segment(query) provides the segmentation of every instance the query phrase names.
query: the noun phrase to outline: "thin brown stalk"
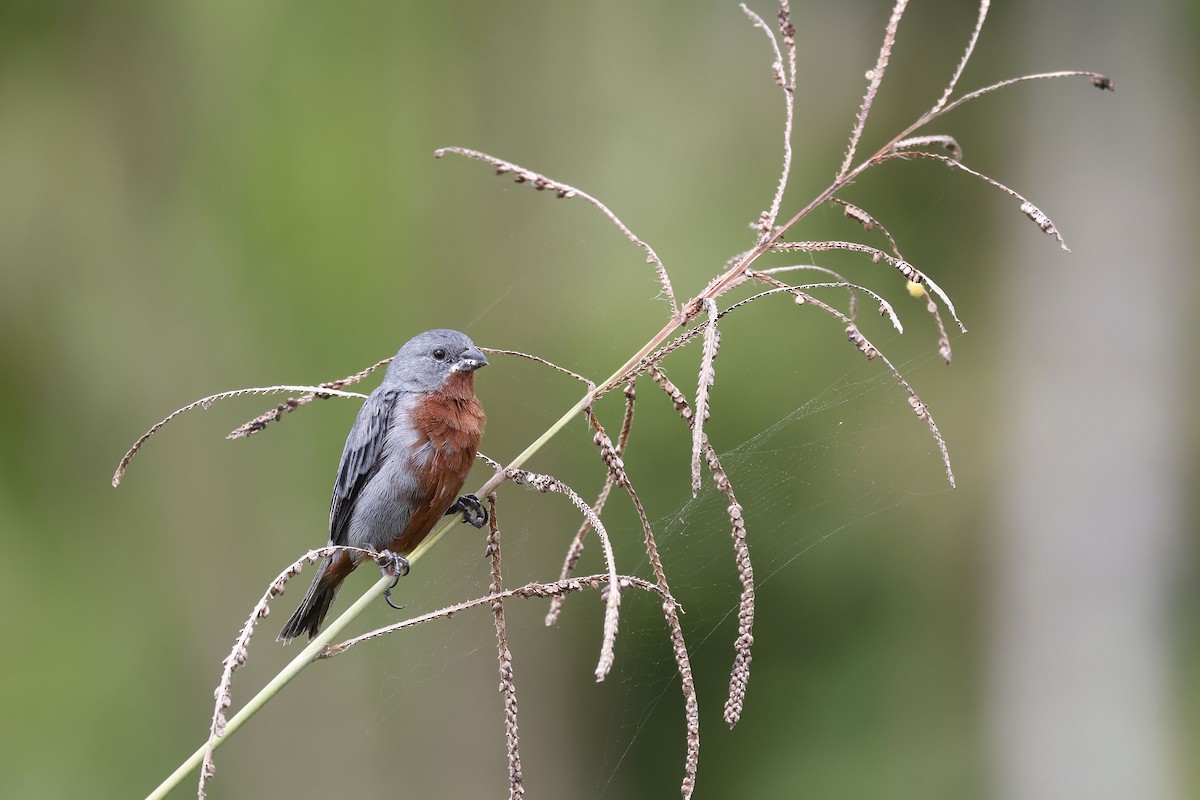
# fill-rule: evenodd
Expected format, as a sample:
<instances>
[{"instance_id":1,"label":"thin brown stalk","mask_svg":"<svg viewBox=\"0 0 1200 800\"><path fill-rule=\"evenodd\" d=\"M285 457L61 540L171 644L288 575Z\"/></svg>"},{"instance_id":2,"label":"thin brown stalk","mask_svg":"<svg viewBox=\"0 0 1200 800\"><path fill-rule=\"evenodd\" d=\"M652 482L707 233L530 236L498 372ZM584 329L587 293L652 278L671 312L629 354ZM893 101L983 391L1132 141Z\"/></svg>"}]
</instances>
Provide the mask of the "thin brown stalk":
<instances>
[{"instance_id":1,"label":"thin brown stalk","mask_svg":"<svg viewBox=\"0 0 1200 800\"><path fill-rule=\"evenodd\" d=\"M662 361L665 356L681 348L695 339L701 337L707 328L707 321L680 332L674 339L643 357L621 374L625 380L633 379L648 372ZM718 312L717 317L718 321L724 319L728 314L745 306L762 296L777 292L771 291L743 299ZM870 294L874 297L879 298L877 294L861 285L839 280L839 281L812 285L826 287L843 286L850 291L858 291ZM741 275L741 283L760 276L772 273L775 269L760 270L746 269ZM813 269L827 272L841 278L836 272L811 265L801 265L798 269ZM659 335L654 341L661 344L665 337ZM910 275L916 271L912 267L907 266ZM781 267L779 271L788 271L791 267ZM617 376L607 383L612 384ZM802 290L804 286L794 287Z\"/></svg>"},{"instance_id":2,"label":"thin brown stalk","mask_svg":"<svg viewBox=\"0 0 1200 800\"><path fill-rule=\"evenodd\" d=\"M603 393L605 389L620 381L628 381L648 372L652 367L660 363L665 356L681 348L703 334L707 327L707 322L683 330L673 339L625 366L624 371L616 374L602 385L597 393ZM843 287L853 291L867 293L881 302L881 313L889 316L893 324L902 330L899 320L891 306L876 293L859 284L839 281L808 285L814 287ZM749 297L734 303L717 314L718 322L730 313L747 305L763 296L778 293L772 290ZM919 282L933 284L927 277L905 262L895 260L901 274L911 278L915 277ZM762 275L768 275L777 270L788 271L790 267L761 270L746 269L740 277L743 282ZM779 287L794 289L800 294L806 285L789 287L781 282L777 282ZM651 341L655 344L661 344L665 337L662 332ZM807 264L796 268L825 269ZM864 250L874 250L863 245ZM857 307L852 303L851 308Z\"/></svg>"},{"instance_id":3,"label":"thin brown stalk","mask_svg":"<svg viewBox=\"0 0 1200 800\"><path fill-rule=\"evenodd\" d=\"M847 218L856 221L868 232L878 229L887 240L893 254L898 258L902 259L897 242L887 229L876 219L866 211L858 206L836 197L831 197L828 201L842 207Z\"/></svg>"},{"instance_id":4,"label":"thin brown stalk","mask_svg":"<svg viewBox=\"0 0 1200 800\"><path fill-rule=\"evenodd\" d=\"M738 503L731 484L718 458L715 450L705 437L707 464L719 491L725 494L729 502L727 510L730 519L736 566L742 590L739 600L738 623L738 635L734 643L735 658L731 669L729 691L723 715L727 725L732 728L740 721L749 679L752 655L755 602L755 588L752 564L750 558L742 506Z\"/></svg>"},{"instance_id":5,"label":"thin brown stalk","mask_svg":"<svg viewBox=\"0 0 1200 800\"><path fill-rule=\"evenodd\" d=\"M628 362L620 373L615 375L600 388L601 392L614 384L632 380L646 373L654 366L661 362L664 357L700 337L708 327L706 322L682 331L665 344L665 330L650 343L661 346L633 361ZM722 319L727 313L744 304L740 302L718 313L718 320ZM742 280L748 280L743 274ZM678 329L672 326L672 330Z\"/></svg>"},{"instance_id":6,"label":"thin brown stalk","mask_svg":"<svg viewBox=\"0 0 1200 800\"><path fill-rule=\"evenodd\" d=\"M946 476L951 487L956 487L956 480L954 476L946 443L931 413L914 389L890 360L871 344L852 323L847 323L847 338L870 359L874 356L879 357L897 382L909 396L908 403L916 417L925 422L929 428L942 459Z\"/></svg>"},{"instance_id":7,"label":"thin brown stalk","mask_svg":"<svg viewBox=\"0 0 1200 800\"><path fill-rule=\"evenodd\" d=\"M291 398L272 409L247 422L230 432L226 438L231 439L247 437L264 429L267 425L280 419L284 414L293 411L315 399L331 396L327 391L316 393L311 392L296 398ZM379 368L390 364L394 357L388 357L367 368L347 377L319 384L322 389L340 390L346 386L359 382Z\"/></svg>"},{"instance_id":8,"label":"thin brown stalk","mask_svg":"<svg viewBox=\"0 0 1200 800\"><path fill-rule=\"evenodd\" d=\"M924 296L926 300L926 310L933 317L939 336L937 344L939 354L948 366L951 362L951 347L949 337L936 302L921 284L908 280L907 285L908 291L916 297ZM892 253L898 260L904 260L896 241L885 226L863 209L833 196L829 202L842 206L847 217L858 222L869 232L877 229L887 240ZM961 160L962 152L956 141L949 137L938 137L916 137L897 144L898 148L909 142L915 142L919 139L929 139L952 151L952 157ZM768 275L782 270L771 269L762 271ZM852 306L850 316L854 318L855 314Z\"/></svg>"},{"instance_id":9,"label":"thin brown stalk","mask_svg":"<svg viewBox=\"0 0 1200 800\"><path fill-rule=\"evenodd\" d=\"M721 464L715 450L706 436L703 441L707 465L719 491L726 495L736 564L741 588L738 615L738 635L734 644L735 657L730 676L730 686L723 718L729 727L734 727L740 719L743 708L749 679L752 655L755 608L755 585L742 506L738 503L730 481ZM694 429L695 418L686 398L657 365L650 368L650 376L668 396L681 417Z\"/></svg>"},{"instance_id":10,"label":"thin brown stalk","mask_svg":"<svg viewBox=\"0 0 1200 800\"><path fill-rule=\"evenodd\" d=\"M112 487L118 487L131 461L149 439L162 428L179 416L197 408L208 409L215 401L250 395L257 395L287 392L310 392L316 397L348 397L365 399L365 395L323 387L281 385L277 386L246 388L217 393L195 401L174 411L152 426L138 438L120 460L112 478Z\"/></svg>"},{"instance_id":11,"label":"thin brown stalk","mask_svg":"<svg viewBox=\"0 0 1200 800\"><path fill-rule=\"evenodd\" d=\"M666 338L665 331L651 341L658 348L647 353L636 362L630 362L619 376L615 375L605 386L616 383L629 381L645 373L654 365L658 363L668 354L682 347L703 333L707 326L706 322L689 329L685 329L664 345ZM672 326L671 331L676 330L678 326Z\"/></svg>"},{"instance_id":12,"label":"thin brown stalk","mask_svg":"<svg viewBox=\"0 0 1200 800\"><path fill-rule=\"evenodd\" d=\"M495 621L500 681L499 689L503 698L506 738L506 750L508 763L510 800L518 800L524 796L523 776L519 749L518 708L511 653L508 646L503 599L494 599L491 605ZM494 596L503 591L499 526L494 493L487 497L489 509L489 532L486 548L492 574L488 593Z\"/></svg>"},{"instance_id":13,"label":"thin brown stalk","mask_svg":"<svg viewBox=\"0 0 1200 800\"><path fill-rule=\"evenodd\" d=\"M709 395L715 379L714 361L719 349L720 335L717 325L718 310L714 299L706 299L705 308L708 318L704 326L703 347L697 385L695 421L693 427L692 460L691 465L693 498L699 493L701 479L701 462L703 431L703 425L710 416Z\"/></svg>"},{"instance_id":14,"label":"thin brown stalk","mask_svg":"<svg viewBox=\"0 0 1200 800\"><path fill-rule=\"evenodd\" d=\"M648 559L657 583L666 594L670 594L669 588L651 525L643 505L626 473L623 462L619 453L596 416L590 410L587 415L594 432L593 439L598 448L607 470L617 484L628 493L633 503L643 530Z\"/></svg>"},{"instance_id":15,"label":"thin brown stalk","mask_svg":"<svg viewBox=\"0 0 1200 800\"><path fill-rule=\"evenodd\" d=\"M848 176L870 111L887 68L892 50L895 43L897 30L907 4L907 0L897 0L891 14L875 67L867 73L868 88L861 105L851 135L847 151L837 177L839 182Z\"/></svg>"},{"instance_id":16,"label":"thin brown stalk","mask_svg":"<svg viewBox=\"0 0 1200 800\"><path fill-rule=\"evenodd\" d=\"M222 662L223 672L215 693L215 705L209 734L199 772L198 797L203 800L207 783L215 776L214 752L218 739L226 732L227 720L226 713L232 704L232 684L235 672L247 662L249 645L258 621L268 616L270 601L284 593L289 581L303 570L305 564L312 564L334 553L342 551L373 557L374 553L359 548L339 546L328 546L310 551L290 565L278 575L254 607L238 635L230 653Z\"/></svg>"},{"instance_id":17,"label":"thin brown stalk","mask_svg":"<svg viewBox=\"0 0 1200 800\"><path fill-rule=\"evenodd\" d=\"M640 238L613 212L603 203L588 193L563 183L559 182L515 164L472 149L451 146L437 149L434 154L437 159L449 153L488 163L496 169L498 175L513 173L517 183L528 183L539 191L550 190L560 199L579 197L600 211L633 243L647 253L647 262L653 265L664 293L670 305L672 317L679 316L679 307L665 265L651 246Z\"/></svg>"},{"instance_id":18,"label":"thin brown stalk","mask_svg":"<svg viewBox=\"0 0 1200 800\"><path fill-rule=\"evenodd\" d=\"M878 302L880 315L887 317L899 334L904 332L903 326L891 303L873 291L865 287L843 281L835 281L793 285L779 284L776 288L758 293L739 302L737 306L745 305L760 298L781 292L790 292L795 296L797 304L803 304L811 299L810 290L826 288L846 288L868 294ZM778 272L787 271L787 267L761 271L751 271L751 277L766 276ZM853 319L853 315L847 315L847 319Z\"/></svg>"},{"instance_id":19,"label":"thin brown stalk","mask_svg":"<svg viewBox=\"0 0 1200 800\"><path fill-rule=\"evenodd\" d=\"M597 682L604 680L613 665L615 643L619 622L620 591L611 543L604 526L596 512L572 489L564 483L549 475L535 473L521 469L507 468L505 472L506 476L518 485L529 485L543 493L554 492L565 494L590 523L601 543L609 573L610 585L606 598L606 607L600 656L595 672Z\"/></svg>"},{"instance_id":20,"label":"thin brown stalk","mask_svg":"<svg viewBox=\"0 0 1200 800\"><path fill-rule=\"evenodd\" d=\"M825 274L835 279L837 283L846 287L848 291L848 314L853 318L857 317L858 309L858 296L859 286L850 282L846 277L831 269L811 264L805 265L790 265L762 270L747 270L748 277L752 277L758 272L765 274L773 274L797 271L813 271Z\"/></svg>"},{"instance_id":21,"label":"thin brown stalk","mask_svg":"<svg viewBox=\"0 0 1200 800\"><path fill-rule=\"evenodd\" d=\"M693 676L677 611L678 605L674 598L659 585L631 576L602 573L545 584L533 582L514 589L491 591L486 596L455 604L383 627L324 648L316 657L327 658L342 654L354 646L381 636L431 621L448 619L472 608L500 603L510 598L553 598L588 589L597 590L605 588L610 597L623 588L635 588L658 595L662 599L664 612L670 629L670 638L685 695L685 712L687 720L686 739L685 775L681 785L681 794L684 800L690 800L694 790L698 763L699 741L699 718ZM510 777L513 763L510 759Z\"/></svg>"},{"instance_id":22,"label":"thin brown stalk","mask_svg":"<svg viewBox=\"0 0 1200 800\"><path fill-rule=\"evenodd\" d=\"M952 169L960 170L981 180L1021 202L1020 210L1036 224L1046 234L1056 239L1064 252L1071 252L1050 219L1036 206L1021 194L991 177L970 168L955 159L937 154L920 151L897 151L880 157L880 163L896 159L907 160L921 159L934 161L945 164Z\"/></svg>"},{"instance_id":23,"label":"thin brown stalk","mask_svg":"<svg viewBox=\"0 0 1200 800\"><path fill-rule=\"evenodd\" d=\"M966 328L958 317L953 303L948 296L932 279L908 262L887 253L877 248L856 242L830 240L811 242L777 242L771 248L778 252L807 252L846 251L869 255L875 263L881 260L892 266L904 277L911 282L925 285L943 300L961 331L965 333ZM929 154L912 152L903 154L911 156L929 156Z\"/></svg>"},{"instance_id":24,"label":"thin brown stalk","mask_svg":"<svg viewBox=\"0 0 1200 800\"><path fill-rule=\"evenodd\" d=\"M945 105L953 93L958 81L966 67L976 45L986 18L990 4L989 0L981 0L976 22L964 53L960 60L952 77L942 95L930 111L929 115L937 114Z\"/></svg>"},{"instance_id":25,"label":"thin brown stalk","mask_svg":"<svg viewBox=\"0 0 1200 800\"><path fill-rule=\"evenodd\" d=\"M319 653L318 659L331 658L340 655L355 646L382 636L432 621L451 618L466 610L482 606L490 606L493 602L516 597L524 599L545 598L587 590L600 590L609 585L612 576L606 572L547 583L532 582L522 586L447 606L441 609L412 617L328 646ZM633 576L617 575L617 582L621 587L638 589L661 595L659 588L653 583Z\"/></svg>"},{"instance_id":26,"label":"thin brown stalk","mask_svg":"<svg viewBox=\"0 0 1200 800\"><path fill-rule=\"evenodd\" d=\"M937 345L938 353L947 365L951 364L952 352L949 337L936 302L933 297L924 291L922 286L910 282L908 286L910 293L918 297L922 294L926 297L926 310L933 318L939 334Z\"/></svg>"},{"instance_id":27,"label":"thin brown stalk","mask_svg":"<svg viewBox=\"0 0 1200 800\"><path fill-rule=\"evenodd\" d=\"M635 508L643 531L648 560L663 598L662 612L671 630L672 649L681 679L681 687L685 701L685 722L687 749L685 760L685 775L680 789L684 798L690 798L695 782L700 741L699 732L698 700L691 669L690 660L678 615L679 610L671 592L648 515L624 467L622 459L596 416L589 409L588 418L595 433L594 439L609 474L628 494Z\"/></svg>"},{"instance_id":28,"label":"thin brown stalk","mask_svg":"<svg viewBox=\"0 0 1200 800\"><path fill-rule=\"evenodd\" d=\"M768 275L758 273L757 278L781 291L791 293L798 298L803 298L804 303L815 307L838 320L844 324L848 341L864 354L868 360L880 359L891 373L894 379L909 396L908 402L916 416L928 426L941 456L948 481L952 487L956 485L947 446L931 413L911 385L891 361L862 334L854 321L842 312L794 287L789 286Z\"/></svg>"},{"instance_id":29,"label":"thin brown stalk","mask_svg":"<svg viewBox=\"0 0 1200 800\"><path fill-rule=\"evenodd\" d=\"M514 350L481 347L479 349L486 353L492 354L513 356L527 359L551 368L557 371L570 376L586 385L590 388L595 389L594 383L585 377L571 370L553 363L544 358Z\"/></svg>"},{"instance_id":30,"label":"thin brown stalk","mask_svg":"<svg viewBox=\"0 0 1200 800\"><path fill-rule=\"evenodd\" d=\"M560 574L560 579L566 579L575 569L584 549L584 539L591 526L589 521L585 518L569 545ZM634 382L626 384L624 392L626 400L624 417L615 447L615 453L618 458L623 455L630 433L633 420L636 392ZM613 472L609 470L606 474L605 481L592 507L597 515L602 513L616 480ZM563 597L554 597L551 601L545 620L545 626L555 625L563 607Z\"/></svg>"},{"instance_id":31,"label":"thin brown stalk","mask_svg":"<svg viewBox=\"0 0 1200 800\"><path fill-rule=\"evenodd\" d=\"M940 147L946 151L950 157L958 161L963 160L963 150L955 138L951 136L942 134L933 134L910 137L899 141L892 147L893 151L930 147Z\"/></svg>"},{"instance_id":32,"label":"thin brown stalk","mask_svg":"<svg viewBox=\"0 0 1200 800\"><path fill-rule=\"evenodd\" d=\"M1104 91L1115 91L1115 83L1109 78L1101 73L1086 71L1068 70L1024 75L999 81L964 94L934 113L930 113L922 117L918 124L911 127L909 131L947 113L964 104L982 96L1015 84L1033 81L1074 77L1086 77L1098 88Z\"/></svg>"},{"instance_id":33,"label":"thin brown stalk","mask_svg":"<svg viewBox=\"0 0 1200 800\"><path fill-rule=\"evenodd\" d=\"M786 65L774 32L760 16L743 3L739 6L754 26L765 33L773 52L772 73L776 83L782 88L785 101L785 111L783 141L783 168L769 209L762 214L756 226L761 240L768 238L774 229L790 175L793 155L792 149L796 66L795 29L790 20L790 10L787 0L781 0L778 15L779 27L784 39L787 61Z\"/></svg>"}]
</instances>

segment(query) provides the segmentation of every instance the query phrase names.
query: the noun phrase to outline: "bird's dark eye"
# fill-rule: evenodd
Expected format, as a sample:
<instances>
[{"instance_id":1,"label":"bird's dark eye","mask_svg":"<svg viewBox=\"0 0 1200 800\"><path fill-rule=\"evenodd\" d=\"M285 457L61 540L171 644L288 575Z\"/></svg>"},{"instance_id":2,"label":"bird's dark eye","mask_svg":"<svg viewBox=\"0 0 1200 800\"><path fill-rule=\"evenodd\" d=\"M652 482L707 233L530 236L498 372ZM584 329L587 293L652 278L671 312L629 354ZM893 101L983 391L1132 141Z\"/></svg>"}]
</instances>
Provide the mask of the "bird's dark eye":
<instances>
[{"instance_id":1,"label":"bird's dark eye","mask_svg":"<svg viewBox=\"0 0 1200 800\"><path fill-rule=\"evenodd\" d=\"M444 361L447 356L447 351L441 348L436 348L432 353L433 358L438 361Z\"/></svg>"}]
</instances>

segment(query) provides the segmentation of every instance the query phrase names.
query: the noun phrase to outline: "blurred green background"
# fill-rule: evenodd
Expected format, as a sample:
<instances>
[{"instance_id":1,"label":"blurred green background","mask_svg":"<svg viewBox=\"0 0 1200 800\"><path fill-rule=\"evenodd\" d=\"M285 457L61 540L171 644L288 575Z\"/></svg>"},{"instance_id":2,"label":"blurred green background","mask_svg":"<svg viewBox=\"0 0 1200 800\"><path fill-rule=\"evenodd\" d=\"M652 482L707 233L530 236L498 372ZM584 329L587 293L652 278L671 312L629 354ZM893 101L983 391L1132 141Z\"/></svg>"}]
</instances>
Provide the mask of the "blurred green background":
<instances>
[{"instance_id":1,"label":"blurred green background","mask_svg":"<svg viewBox=\"0 0 1200 800\"><path fill-rule=\"evenodd\" d=\"M765 41L731 1L694 3L56 2L0 3L0 366L10 388L0 394L0 597L7 654L0 669L0 796L26 798L141 797L203 741L222 660L253 602L286 563L324 541L329 488L355 402L320 402L247 442L220 437L272 401L238 399L181 418L150 442L117 492L108 477L131 440L172 409L223 388L326 381L360 370L427 327L459 327L483 345L528 350L600 379L660 328L666 310L643 256L583 202L558 202L462 159L433 160L436 146L483 148L601 197L666 260L680 296L693 296L751 236L778 178L782 114ZM1036 3L996 6L961 88L1028 72L1081 67L1114 75L1118 93L1103 96L1082 80L1015 87L955 114L934 129L958 136L969 164L1024 192L1052 216L1074 251L1064 256L999 193L931 164L893 164L870 174L844 194L886 223L909 258L949 291L972 333L954 336L954 367L939 364L931 322L890 271L849 259L824 259L894 300L909 328L900 338L869 314L863 329L899 364L934 412L951 448L960 488L947 488L933 444L883 370L847 347L838 324L781 300L742 310L726 323L709 430L745 506L759 583L755 660L744 722L731 733L721 722L738 595L722 502L688 497L688 436L664 399L644 385L627 465L657 526L695 662L702 721L699 797L1200 797L1200 644L1196 624L1197 343L1195 257L1196 3ZM219 753L211 797L503 796L506 771L491 617L482 610L370 645L308 670ZM543 603L509 604L529 797L673 797L683 771L682 704L657 604L627 596L613 676L592 682L601 624L597 597L572 597L558 628L542 628ZM785 218L830 181L889 12L885 3L819 1L795 6L800 56L795 170ZM916 2L907 17L864 144L875 147L937 99L976 15L970 3ZM489 417L485 452L510 459L576 400L577 386L523 362L497 357L478 383ZM554 578L576 520L566 501L508 487L500 504L509 582ZM416 613L483 593L489 580L478 533L453 533L401 584L401 599ZM584 424L572 425L532 462L591 496L603 477ZM238 706L296 652L271 641L300 592L280 599L234 689ZM648 574L629 504L614 497L609 518L623 568ZM832 209L819 210L796 238L863 236ZM667 362L675 381L694 391L695 349ZM621 406L611 397L599 410L615 431ZM373 579L361 570L338 607ZM381 603L362 625L395 618Z\"/></svg>"}]
</instances>

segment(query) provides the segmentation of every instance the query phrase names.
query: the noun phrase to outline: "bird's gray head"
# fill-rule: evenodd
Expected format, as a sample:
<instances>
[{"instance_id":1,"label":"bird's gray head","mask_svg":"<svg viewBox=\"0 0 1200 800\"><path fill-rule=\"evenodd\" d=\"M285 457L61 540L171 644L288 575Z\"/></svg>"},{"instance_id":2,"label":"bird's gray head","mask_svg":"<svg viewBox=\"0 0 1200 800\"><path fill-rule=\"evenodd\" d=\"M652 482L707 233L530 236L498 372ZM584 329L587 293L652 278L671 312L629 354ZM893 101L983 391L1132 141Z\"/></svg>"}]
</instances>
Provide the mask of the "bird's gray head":
<instances>
[{"instance_id":1,"label":"bird's gray head","mask_svg":"<svg viewBox=\"0 0 1200 800\"><path fill-rule=\"evenodd\" d=\"M441 390L448 379L456 373L469 373L488 364L486 357L465 334L454 330L438 329L418 334L402 346L388 368L383 382L401 391L412 392L429 392Z\"/></svg>"}]
</instances>

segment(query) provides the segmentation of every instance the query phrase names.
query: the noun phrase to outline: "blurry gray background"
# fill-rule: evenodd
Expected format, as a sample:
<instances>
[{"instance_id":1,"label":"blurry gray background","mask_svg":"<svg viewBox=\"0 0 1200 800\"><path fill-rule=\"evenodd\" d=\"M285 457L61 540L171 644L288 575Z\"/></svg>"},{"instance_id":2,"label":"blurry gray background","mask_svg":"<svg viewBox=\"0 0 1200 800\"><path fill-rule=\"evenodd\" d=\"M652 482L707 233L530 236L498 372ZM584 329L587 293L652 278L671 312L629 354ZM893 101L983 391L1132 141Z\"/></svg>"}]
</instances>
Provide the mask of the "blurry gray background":
<instances>
[{"instance_id":1,"label":"blurry gray background","mask_svg":"<svg viewBox=\"0 0 1200 800\"><path fill-rule=\"evenodd\" d=\"M779 171L782 110L765 43L732 2L564 4L40 2L0 4L0 367L10 387L0 395L0 598L6 654L0 668L0 795L41 798L144 795L203 741L222 660L252 604L283 565L324 540L329 487L355 402L317 403L248 442L220 438L272 401L234 400L180 419L151 441L116 492L108 477L131 440L172 409L222 388L330 380L368 366L426 327L459 327L485 345L529 350L600 379L662 326L664 307L644 257L584 203L555 201L465 160L431 158L438 145L477 147L585 189L605 201L665 258L680 295L691 296L753 237L747 226L768 203ZM932 409L950 445L960 488L946 487L933 444L881 367L853 352L838 324L781 300L738 312L725 326L710 429L745 507L760 585L754 668L744 722L732 733L720 721L735 628L736 582L721 501L687 496L687 432L647 384L626 463L657 525L696 666L702 724L699 797L1168 798L1200 796L1200 652L1196 621L1197 376L1194 249L1197 4L997 3L961 89L1028 72L1077 68L1112 74L1118 93L1104 96L1082 80L1017 86L955 113L932 130L958 136L969 164L1022 191L1051 215L1074 251L1064 255L999 192L931 164L888 164L845 193L889 226L907 256L950 292L971 333L953 336L954 366L939 363L931 323L892 272L851 259L823 260L892 298L908 325L902 338L868 314L863 328L901 367ZM222 749L210 797L499 796L505 791L504 743L490 616L482 610L364 647L310 669ZM599 601L573 596L557 629L541 627L544 603L509 604L529 797L670 797L684 761L681 698L655 602L627 597L613 676L596 686ZM833 178L889 11L885 3L819 1L793 8L800 54L795 170L785 218ZM958 59L976 14L970 3L913 3L863 144L867 153L935 101ZM484 450L503 461L520 451L577 399L577 386L525 363L497 357L478 382L490 420ZM500 496L508 582L553 578L577 521L565 500L507 487ZM457 529L400 586L413 613L481 594L488 583L480 535ZM583 423L572 425L532 462L592 495L603 477ZM270 641L300 592L280 599L234 689L238 706L295 653ZM624 568L646 572L633 514L614 497L610 522ZM863 237L832 209L820 209L795 237ZM694 388L694 350L667 362L678 384ZM599 411L615 429L621 409L613 397ZM338 608L373 580L363 569ZM395 618L381 603L361 624Z\"/></svg>"}]
</instances>

